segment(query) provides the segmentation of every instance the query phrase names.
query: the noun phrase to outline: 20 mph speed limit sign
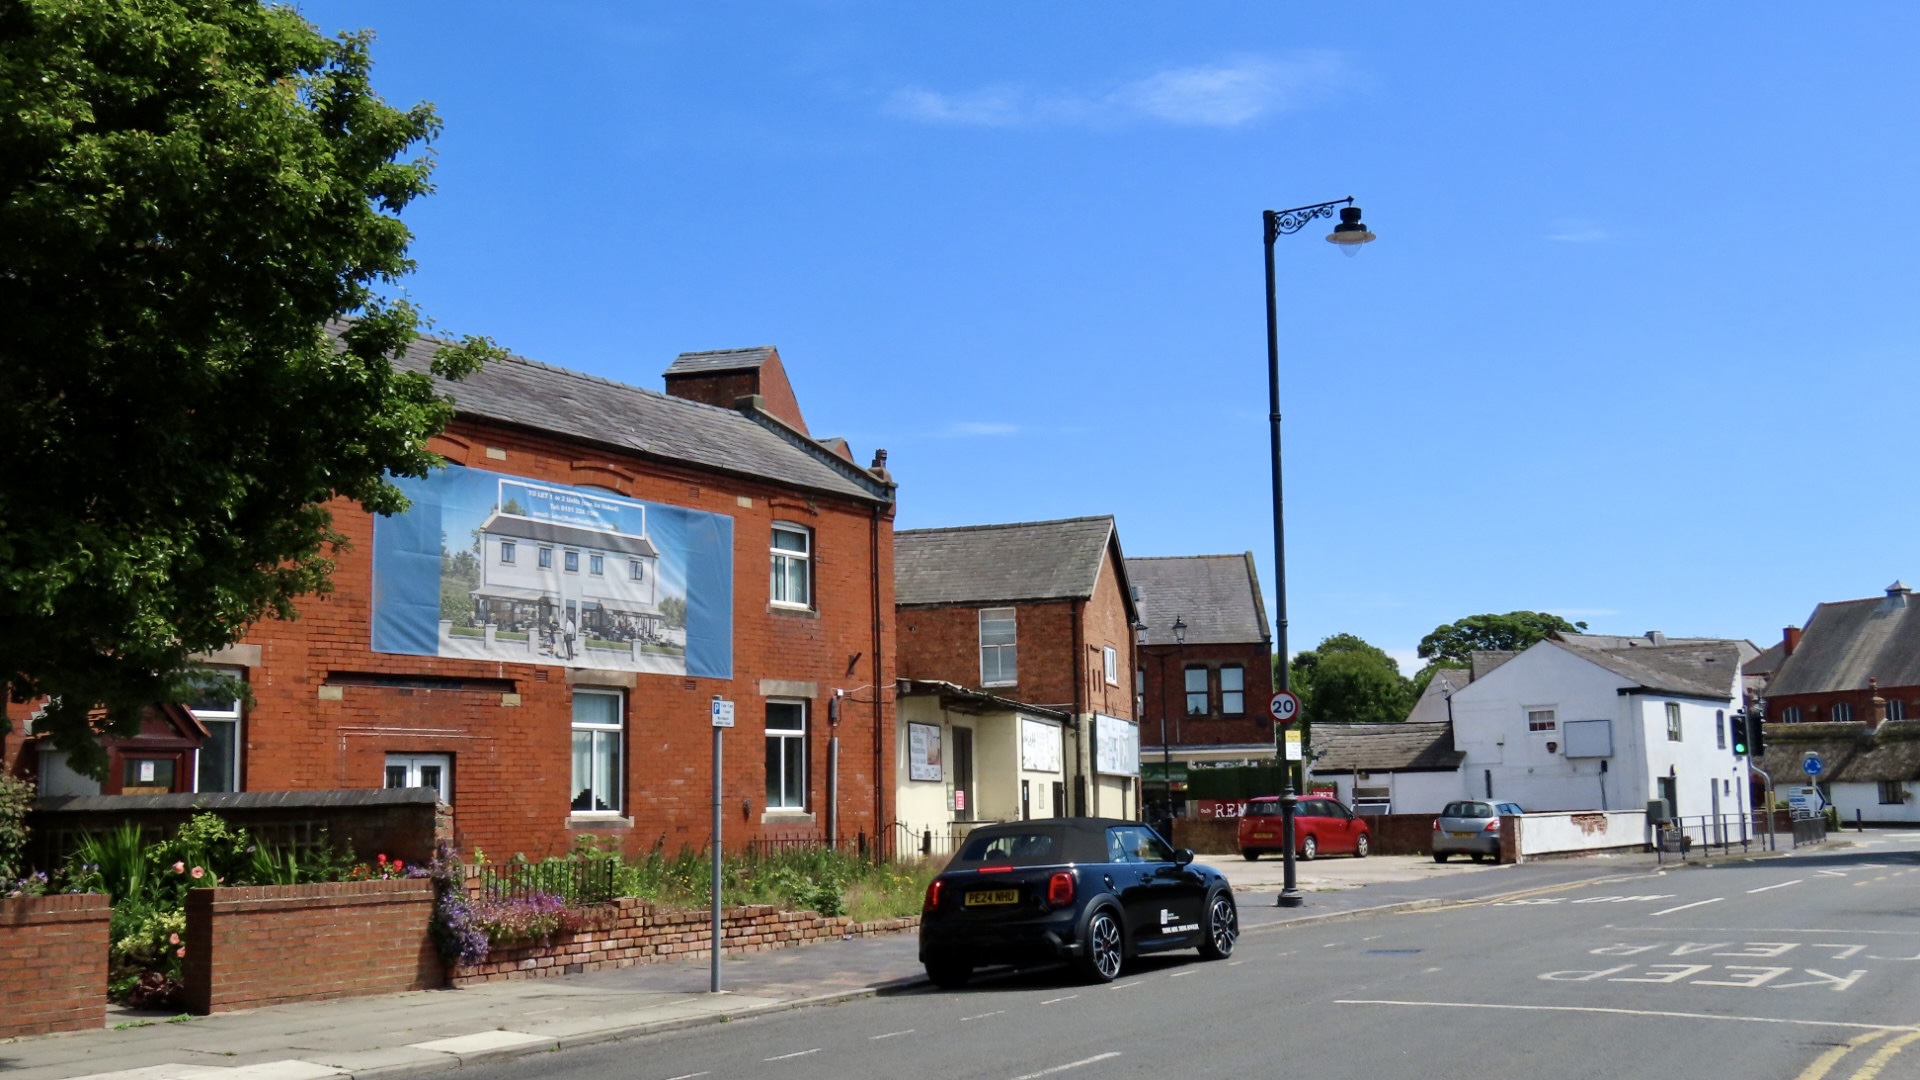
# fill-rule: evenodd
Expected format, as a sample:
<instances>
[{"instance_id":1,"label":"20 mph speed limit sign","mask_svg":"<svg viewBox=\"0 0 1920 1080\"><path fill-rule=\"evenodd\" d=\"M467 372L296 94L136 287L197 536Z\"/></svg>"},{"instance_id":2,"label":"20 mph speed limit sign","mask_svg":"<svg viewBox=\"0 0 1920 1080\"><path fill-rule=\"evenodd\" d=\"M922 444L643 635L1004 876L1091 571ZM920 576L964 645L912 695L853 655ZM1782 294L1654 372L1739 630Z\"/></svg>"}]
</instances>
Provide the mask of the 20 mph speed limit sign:
<instances>
[{"instance_id":1,"label":"20 mph speed limit sign","mask_svg":"<svg viewBox=\"0 0 1920 1080\"><path fill-rule=\"evenodd\" d=\"M1295 718L1299 710L1299 702L1297 697L1289 691L1278 691L1271 697L1269 708L1270 714L1274 720L1282 724L1288 724Z\"/></svg>"}]
</instances>

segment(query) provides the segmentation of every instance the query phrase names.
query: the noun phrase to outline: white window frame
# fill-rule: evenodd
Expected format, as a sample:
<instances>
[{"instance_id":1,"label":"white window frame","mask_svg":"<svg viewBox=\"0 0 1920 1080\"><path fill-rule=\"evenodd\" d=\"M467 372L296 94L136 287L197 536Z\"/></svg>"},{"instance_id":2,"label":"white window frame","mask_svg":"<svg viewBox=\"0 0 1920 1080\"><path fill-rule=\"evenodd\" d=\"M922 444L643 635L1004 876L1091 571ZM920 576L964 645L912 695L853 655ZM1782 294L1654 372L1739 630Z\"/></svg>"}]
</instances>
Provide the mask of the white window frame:
<instances>
[{"instance_id":1,"label":"white window frame","mask_svg":"<svg viewBox=\"0 0 1920 1080\"><path fill-rule=\"evenodd\" d=\"M1727 749L1727 727L1725 715L1725 711L1721 709L1716 709L1715 717L1716 721L1716 749Z\"/></svg>"},{"instance_id":2,"label":"white window frame","mask_svg":"<svg viewBox=\"0 0 1920 1080\"><path fill-rule=\"evenodd\" d=\"M570 813L574 816L616 817L621 815L624 805L626 699L622 690L576 687L573 692L573 708L570 728L574 736L585 735L589 737L586 781L578 774L576 753L570 750ZM582 720L577 705L581 700L610 698L615 702L616 722ZM592 780L602 771L603 759L609 742L616 755L611 775L612 793L592 791ZM586 808L573 807L572 803L588 792L593 799Z\"/></svg>"},{"instance_id":3,"label":"white window frame","mask_svg":"<svg viewBox=\"0 0 1920 1080\"><path fill-rule=\"evenodd\" d=\"M1526 714L1529 733L1554 733L1557 729L1557 720L1556 709L1527 709Z\"/></svg>"},{"instance_id":4,"label":"white window frame","mask_svg":"<svg viewBox=\"0 0 1920 1080\"><path fill-rule=\"evenodd\" d=\"M1103 671L1106 684L1119 686L1118 669L1118 653L1114 647L1106 646L1103 650Z\"/></svg>"},{"instance_id":5,"label":"white window frame","mask_svg":"<svg viewBox=\"0 0 1920 1080\"><path fill-rule=\"evenodd\" d=\"M391 753L386 754L383 784L387 789L400 788L429 787L435 790L440 801L452 805L452 755L439 753L409 754ZM396 769L402 771L401 783L394 783ZM437 773L428 773L437 768Z\"/></svg>"},{"instance_id":6,"label":"white window frame","mask_svg":"<svg viewBox=\"0 0 1920 1080\"><path fill-rule=\"evenodd\" d=\"M773 606L801 610L811 610L813 596L812 581L813 531L803 526L785 522L775 522L772 526L770 540L770 602ZM779 547L777 540L781 535L798 537L802 546L796 549ZM796 589L801 595L793 596Z\"/></svg>"},{"instance_id":7,"label":"white window frame","mask_svg":"<svg viewBox=\"0 0 1920 1080\"><path fill-rule=\"evenodd\" d=\"M1778 723L1802 723L1802 712L1801 707L1794 705L1783 707Z\"/></svg>"},{"instance_id":8,"label":"white window frame","mask_svg":"<svg viewBox=\"0 0 1920 1080\"><path fill-rule=\"evenodd\" d=\"M563 554L563 572L577 575L580 571L580 551L573 549L566 549Z\"/></svg>"},{"instance_id":9,"label":"white window frame","mask_svg":"<svg viewBox=\"0 0 1920 1080\"><path fill-rule=\"evenodd\" d=\"M644 565L642 561L638 559L629 559L629 578L633 581L644 581Z\"/></svg>"},{"instance_id":10,"label":"white window frame","mask_svg":"<svg viewBox=\"0 0 1920 1080\"><path fill-rule=\"evenodd\" d=\"M189 711L211 731L217 725L231 725L232 732L230 765L232 780L231 791L237 792L243 789L241 768L244 730L244 720L241 701L236 697L223 707L208 702L201 706L191 707ZM208 756L206 747L195 755L194 792L209 791L204 785ZM208 669L215 676L239 680L244 678L245 669L234 667L217 667Z\"/></svg>"},{"instance_id":11,"label":"white window frame","mask_svg":"<svg viewBox=\"0 0 1920 1080\"><path fill-rule=\"evenodd\" d=\"M1245 666L1237 664L1223 664L1219 670L1220 700L1220 708L1222 716L1236 716L1245 714ZM1229 687L1228 672L1233 673L1238 682L1237 686Z\"/></svg>"},{"instance_id":12,"label":"white window frame","mask_svg":"<svg viewBox=\"0 0 1920 1080\"><path fill-rule=\"evenodd\" d=\"M605 558L603 554L598 552L589 553L589 575L594 576L605 576Z\"/></svg>"},{"instance_id":13,"label":"white window frame","mask_svg":"<svg viewBox=\"0 0 1920 1080\"><path fill-rule=\"evenodd\" d=\"M1667 741L1678 742L1683 741L1683 725L1681 704L1675 702L1665 702L1665 709Z\"/></svg>"},{"instance_id":14,"label":"white window frame","mask_svg":"<svg viewBox=\"0 0 1920 1080\"><path fill-rule=\"evenodd\" d=\"M1852 722L1853 714L1850 703L1844 702L1835 702L1830 708L1830 720L1834 722Z\"/></svg>"},{"instance_id":15,"label":"white window frame","mask_svg":"<svg viewBox=\"0 0 1920 1080\"><path fill-rule=\"evenodd\" d=\"M546 570L553 568L553 561L554 547L547 545L543 545L538 548L537 564L539 569Z\"/></svg>"},{"instance_id":16,"label":"white window frame","mask_svg":"<svg viewBox=\"0 0 1920 1080\"><path fill-rule=\"evenodd\" d=\"M1887 699L1885 703L1886 707L1886 719L1890 721L1902 721L1906 719L1905 701L1900 699Z\"/></svg>"},{"instance_id":17,"label":"white window frame","mask_svg":"<svg viewBox=\"0 0 1920 1080\"><path fill-rule=\"evenodd\" d=\"M499 559L501 565L517 565L517 541L510 539L502 539L499 543Z\"/></svg>"},{"instance_id":18,"label":"white window frame","mask_svg":"<svg viewBox=\"0 0 1920 1080\"><path fill-rule=\"evenodd\" d=\"M986 687L1018 685L1018 637L1017 608L980 608L978 615L981 685ZM989 621L994 623L995 640L989 641ZM997 640L1003 634L1008 640Z\"/></svg>"},{"instance_id":19,"label":"white window frame","mask_svg":"<svg viewBox=\"0 0 1920 1080\"><path fill-rule=\"evenodd\" d=\"M808 702L804 700L768 699L765 724L766 748L766 809L771 812L804 812L807 806L808 770ZM774 713L777 706L782 715L777 727Z\"/></svg>"}]
</instances>

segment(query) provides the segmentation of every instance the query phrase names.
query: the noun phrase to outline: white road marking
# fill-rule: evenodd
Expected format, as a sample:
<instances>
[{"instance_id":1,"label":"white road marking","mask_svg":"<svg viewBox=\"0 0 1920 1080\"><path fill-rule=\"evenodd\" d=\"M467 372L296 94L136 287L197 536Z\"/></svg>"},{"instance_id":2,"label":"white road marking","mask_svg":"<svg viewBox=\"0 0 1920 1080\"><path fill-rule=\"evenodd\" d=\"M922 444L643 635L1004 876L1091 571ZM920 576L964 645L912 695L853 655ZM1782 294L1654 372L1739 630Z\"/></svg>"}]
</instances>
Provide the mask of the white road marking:
<instances>
[{"instance_id":1,"label":"white road marking","mask_svg":"<svg viewBox=\"0 0 1920 1080\"><path fill-rule=\"evenodd\" d=\"M688 1074L684 1074L668 1079L671 1080L695 1080L695 1078L709 1075L709 1071L704 1071Z\"/></svg>"},{"instance_id":2,"label":"white road marking","mask_svg":"<svg viewBox=\"0 0 1920 1080\"><path fill-rule=\"evenodd\" d=\"M1227 966L1238 966L1245 961L1235 960L1233 961L1229 961Z\"/></svg>"},{"instance_id":3,"label":"white road marking","mask_svg":"<svg viewBox=\"0 0 1920 1080\"><path fill-rule=\"evenodd\" d=\"M1110 990L1117 990L1131 988L1142 984L1137 980L1133 982L1123 983L1115 983L1106 988Z\"/></svg>"},{"instance_id":4,"label":"white road marking","mask_svg":"<svg viewBox=\"0 0 1920 1080\"><path fill-rule=\"evenodd\" d=\"M1818 874L1828 876L1843 877L1847 876L1846 872L1826 869L1817 870Z\"/></svg>"},{"instance_id":5,"label":"white road marking","mask_svg":"<svg viewBox=\"0 0 1920 1080\"><path fill-rule=\"evenodd\" d=\"M870 1037L870 1041L875 1041L913 1033L915 1029L906 1029L901 1031L896 1031Z\"/></svg>"},{"instance_id":6,"label":"white road marking","mask_svg":"<svg viewBox=\"0 0 1920 1080\"><path fill-rule=\"evenodd\" d=\"M1108 1052L1088 1058L1016 1077L1012 1080L1034 1080L1076 1068L1121 1056L1120 1052Z\"/></svg>"},{"instance_id":7,"label":"white road marking","mask_svg":"<svg viewBox=\"0 0 1920 1080\"><path fill-rule=\"evenodd\" d=\"M1754 889L1747 890L1747 894L1755 894L1801 883L1805 879L1795 879L1788 881Z\"/></svg>"},{"instance_id":8,"label":"white road marking","mask_svg":"<svg viewBox=\"0 0 1920 1080\"><path fill-rule=\"evenodd\" d=\"M1192 974L1192 971L1183 971L1171 973L1169 977L1184 977Z\"/></svg>"},{"instance_id":9,"label":"white road marking","mask_svg":"<svg viewBox=\"0 0 1920 1080\"><path fill-rule=\"evenodd\" d=\"M815 1048L793 1053L765 1058L763 1061L768 1062L783 1060L804 1056L819 1052L821 1048Z\"/></svg>"},{"instance_id":10,"label":"white road marking","mask_svg":"<svg viewBox=\"0 0 1920 1080\"><path fill-rule=\"evenodd\" d=\"M1719 897L1687 904L1654 912L1653 915L1658 916L1702 906L1721 901L1725 898Z\"/></svg>"},{"instance_id":11,"label":"white road marking","mask_svg":"<svg viewBox=\"0 0 1920 1080\"><path fill-rule=\"evenodd\" d=\"M1472 1003L1465 1002L1359 999L1340 999L1334 1003L1344 1005L1365 1005L1579 1013L1698 1020L1708 1020L1839 1028L1855 1030L1920 1033L1920 1027L1909 1025L1875 1024L1790 1018L1750 1016L1734 1016L1670 1011L1593 1007Z\"/></svg>"},{"instance_id":12,"label":"white road marking","mask_svg":"<svg viewBox=\"0 0 1920 1080\"><path fill-rule=\"evenodd\" d=\"M1080 996L1076 994L1047 1000L1039 1003L1043 1005L1047 1005L1076 999Z\"/></svg>"},{"instance_id":13,"label":"white road marking","mask_svg":"<svg viewBox=\"0 0 1920 1080\"><path fill-rule=\"evenodd\" d=\"M962 1017L959 1022L967 1022L1003 1014L1006 1010L996 1010L991 1012L967 1017Z\"/></svg>"}]
</instances>

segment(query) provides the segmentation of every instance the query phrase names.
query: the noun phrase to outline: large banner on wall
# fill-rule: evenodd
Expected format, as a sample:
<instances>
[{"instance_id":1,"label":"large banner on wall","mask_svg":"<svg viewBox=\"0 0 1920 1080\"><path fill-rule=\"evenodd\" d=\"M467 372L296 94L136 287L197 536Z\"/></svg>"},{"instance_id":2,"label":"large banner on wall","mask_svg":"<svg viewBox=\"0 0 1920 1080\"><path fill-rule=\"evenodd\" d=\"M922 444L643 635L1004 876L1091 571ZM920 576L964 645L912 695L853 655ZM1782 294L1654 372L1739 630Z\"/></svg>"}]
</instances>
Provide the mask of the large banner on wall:
<instances>
[{"instance_id":1,"label":"large banner on wall","mask_svg":"<svg viewBox=\"0 0 1920 1080\"><path fill-rule=\"evenodd\" d=\"M627 499L597 490L549 483L452 465L424 479L402 478L395 481L413 503L407 512L375 521L373 552L372 649L379 652L731 679L732 519L724 515Z\"/></svg>"},{"instance_id":2,"label":"large banner on wall","mask_svg":"<svg viewBox=\"0 0 1920 1080\"><path fill-rule=\"evenodd\" d=\"M1095 771L1101 774L1135 776L1139 775L1139 745L1138 728L1135 723L1097 712L1094 716L1095 740Z\"/></svg>"}]
</instances>

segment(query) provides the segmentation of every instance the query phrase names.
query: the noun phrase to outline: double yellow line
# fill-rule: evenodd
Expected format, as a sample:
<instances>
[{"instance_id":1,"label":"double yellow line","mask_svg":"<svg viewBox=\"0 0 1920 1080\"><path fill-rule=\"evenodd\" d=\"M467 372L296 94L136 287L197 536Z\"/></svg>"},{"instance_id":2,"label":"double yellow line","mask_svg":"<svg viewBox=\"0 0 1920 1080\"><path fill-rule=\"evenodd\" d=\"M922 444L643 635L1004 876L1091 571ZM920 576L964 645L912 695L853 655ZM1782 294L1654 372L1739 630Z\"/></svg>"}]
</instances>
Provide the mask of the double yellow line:
<instances>
[{"instance_id":1,"label":"double yellow line","mask_svg":"<svg viewBox=\"0 0 1920 1080\"><path fill-rule=\"evenodd\" d=\"M1849 1054L1893 1033L1883 1030L1864 1033L1823 1053L1798 1075L1797 1080L1824 1080L1839 1062ZM1920 1032L1912 1032L1898 1036L1876 1052L1850 1076L1849 1080L1875 1080L1884 1067L1911 1044L1920 1040Z\"/></svg>"}]
</instances>

